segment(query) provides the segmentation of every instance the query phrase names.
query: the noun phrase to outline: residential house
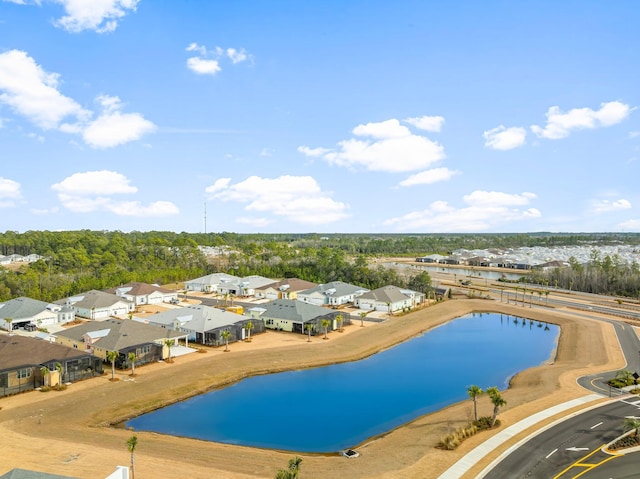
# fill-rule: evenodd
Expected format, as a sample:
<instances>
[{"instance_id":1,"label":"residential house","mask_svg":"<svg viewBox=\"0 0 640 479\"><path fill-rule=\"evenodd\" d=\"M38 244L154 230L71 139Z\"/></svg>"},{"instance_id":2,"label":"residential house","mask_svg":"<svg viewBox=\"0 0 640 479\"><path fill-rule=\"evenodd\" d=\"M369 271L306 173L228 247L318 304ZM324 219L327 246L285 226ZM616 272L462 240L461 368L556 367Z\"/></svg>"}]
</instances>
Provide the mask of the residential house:
<instances>
[{"instance_id":1,"label":"residential house","mask_svg":"<svg viewBox=\"0 0 640 479\"><path fill-rule=\"evenodd\" d=\"M425 299L425 294L391 285L388 285L365 293L356 298L354 304L359 308L366 311L385 311L391 313L404 310L406 308L414 308L415 306L423 303Z\"/></svg>"},{"instance_id":2,"label":"residential house","mask_svg":"<svg viewBox=\"0 0 640 479\"><path fill-rule=\"evenodd\" d=\"M296 278L288 278L281 281L271 283L255 289L255 298L272 300L279 299L297 299L297 295L300 291L304 291L316 287L318 284Z\"/></svg>"},{"instance_id":3,"label":"residential house","mask_svg":"<svg viewBox=\"0 0 640 479\"><path fill-rule=\"evenodd\" d=\"M69 322L75 320L75 314L73 309L64 305L48 303L26 297L18 297L0 304L0 327L7 330L14 329L23 328L28 325L32 325L36 327L44 327L56 324L60 324Z\"/></svg>"},{"instance_id":4,"label":"residential house","mask_svg":"<svg viewBox=\"0 0 640 479\"><path fill-rule=\"evenodd\" d=\"M52 377L57 378L53 384L61 382L73 382L102 372L102 361L87 351L76 349L26 336L12 335L0 335L0 396L4 396L33 389L45 385L46 380L50 385ZM42 374L42 367L48 368L51 373Z\"/></svg>"},{"instance_id":5,"label":"residential house","mask_svg":"<svg viewBox=\"0 0 640 479\"><path fill-rule=\"evenodd\" d=\"M309 323L313 329L311 334L316 334L322 331L321 321L328 318L331 322L328 331L338 329L338 316L342 317L343 324L351 324L351 315L334 310L296 300L284 299L279 299L261 305L257 307L250 308L247 312L252 318L258 319L262 319L266 328L271 329L305 334L308 332L306 327Z\"/></svg>"},{"instance_id":6,"label":"residential house","mask_svg":"<svg viewBox=\"0 0 640 479\"><path fill-rule=\"evenodd\" d=\"M95 320L101 320L112 317L125 317L134 312L135 308L135 303L116 295L96 290L92 290L87 292L70 297L65 300L58 301L55 303L67 305L72 308L77 316L88 319Z\"/></svg>"},{"instance_id":7,"label":"residential house","mask_svg":"<svg viewBox=\"0 0 640 479\"><path fill-rule=\"evenodd\" d=\"M231 312L203 305L190 305L185 307L170 310L155 314L144 319L148 324L188 334L188 340L202 344L213 346L218 346L226 343L220 334L227 329L231 334L227 341L232 342L245 339L249 334L246 327L250 320L253 326L251 334L262 333L265 329L264 322L260 319L255 319Z\"/></svg>"},{"instance_id":8,"label":"residential house","mask_svg":"<svg viewBox=\"0 0 640 479\"><path fill-rule=\"evenodd\" d=\"M238 286L235 295L243 297L251 297L255 296L256 289L273 283L273 279L264 277L257 275L251 275L242 278L237 284Z\"/></svg>"},{"instance_id":9,"label":"residential house","mask_svg":"<svg viewBox=\"0 0 640 479\"><path fill-rule=\"evenodd\" d=\"M335 281L326 284L322 284L304 291L297 292L297 300L319 306L323 305L338 306L349 303L353 303L355 298L370 290L340 281Z\"/></svg>"},{"instance_id":10,"label":"residential house","mask_svg":"<svg viewBox=\"0 0 640 479\"><path fill-rule=\"evenodd\" d=\"M177 302L178 298L177 292L155 285L138 282L131 282L119 287L107 289L104 292L118 296L134 303L136 306L148 304L155 304Z\"/></svg>"},{"instance_id":11,"label":"residential house","mask_svg":"<svg viewBox=\"0 0 640 479\"><path fill-rule=\"evenodd\" d=\"M55 334L57 343L72 348L92 353L106 362L108 351L119 351L119 356L115 363L116 367L123 369L130 367L128 356L131 351L137 355L136 366L161 360L168 358L169 350L164 343L168 340L175 340L176 346L179 340L187 340L188 334L159 327L127 319L123 320L110 318L100 322L90 321L78 326L63 330Z\"/></svg>"},{"instance_id":12,"label":"residential house","mask_svg":"<svg viewBox=\"0 0 640 479\"><path fill-rule=\"evenodd\" d=\"M416 258L416 262L431 263L439 263L440 261L441 260L445 258L443 255L437 254L433 254L428 256L418 257Z\"/></svg>"},{"instance_id":13,"label":"residential house","mask_svg":"<svg viewBox=\"0 0 640 479\"><path fill-rule=\"evenodd\" d=\"M215 273L184 282L184 287L186 291L190 291L208 293L220 293L226 284L231 283L236 284L240 279L239 277L223 273ZM236 294L235 289L233 294Z\"/></svg>"}]
</instances>

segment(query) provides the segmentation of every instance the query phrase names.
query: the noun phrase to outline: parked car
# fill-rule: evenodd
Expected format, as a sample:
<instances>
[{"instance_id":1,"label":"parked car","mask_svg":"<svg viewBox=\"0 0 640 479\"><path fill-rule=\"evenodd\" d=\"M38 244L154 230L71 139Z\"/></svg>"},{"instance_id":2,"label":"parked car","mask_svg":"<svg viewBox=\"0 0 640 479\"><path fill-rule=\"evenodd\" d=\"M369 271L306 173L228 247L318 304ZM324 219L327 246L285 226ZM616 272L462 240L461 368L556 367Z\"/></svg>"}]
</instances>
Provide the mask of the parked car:
<instances>
[{"instance_id":1,"label":"parked car","mask_svg":"<svg viewBox=\"0 0 640 479\"><path fill-rule=\"evenodd\" d=\"M24 330L27 331L35 331L37 328L38 327L34 324L32 323L28 323L24 325Z\"/></svg>"}]
</instances>

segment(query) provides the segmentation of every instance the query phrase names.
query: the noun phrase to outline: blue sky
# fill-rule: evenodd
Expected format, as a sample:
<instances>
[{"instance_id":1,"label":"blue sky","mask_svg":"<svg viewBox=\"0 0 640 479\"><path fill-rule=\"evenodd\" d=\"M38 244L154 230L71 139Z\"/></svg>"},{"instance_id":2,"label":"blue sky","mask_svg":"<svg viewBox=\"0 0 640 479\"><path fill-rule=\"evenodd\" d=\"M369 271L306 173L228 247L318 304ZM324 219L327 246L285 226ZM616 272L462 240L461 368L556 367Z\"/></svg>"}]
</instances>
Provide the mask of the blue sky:
<instances>
[{"instance_id":1,"label":"blue sky","mask_svg":"<svg viewBox=\"0 0 640 479\"><path fill-rule=\"evenodd\" d=\"M635 1L376 1L239 1L229 2L134 0L0 0L0 230L68 230L72 229L204 231L204 204L208 231L263 232L340 232L383 233L640 231L640 119L639 4Z\"/></svg>"}]
</instances>

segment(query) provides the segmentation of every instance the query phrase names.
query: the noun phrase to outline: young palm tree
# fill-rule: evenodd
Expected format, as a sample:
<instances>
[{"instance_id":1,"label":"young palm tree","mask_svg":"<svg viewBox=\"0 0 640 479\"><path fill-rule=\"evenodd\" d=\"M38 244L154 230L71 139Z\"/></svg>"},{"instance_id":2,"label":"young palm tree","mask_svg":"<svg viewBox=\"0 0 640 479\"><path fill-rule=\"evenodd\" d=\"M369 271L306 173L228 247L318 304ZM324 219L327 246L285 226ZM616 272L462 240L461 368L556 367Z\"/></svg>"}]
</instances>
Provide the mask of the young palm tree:
<instances>
[{"instance_id":1,"label":"young palm tree","mask_svg":"<svg viewBox=\"0 0 640 479\"><path fill-rule=\"evenodd\" d=\"M4 318L4 319L7 324L7 329L11 335L13 330L12 327L13 318L9 317Z\"/></svg>"},{"instance_id":2,"label":"young palm tree","mask_svg":"<svg viewBox=\"0 0 640 479\"><path fill-rule=\"evenodd\" d=\"M364 327L364 318L365 318L367 313L366 312L362 312L360 313L361 321L361 325L359 326Z\"/></svg>"},{"instance_id":3,"label":"young palm tree","mask_svg":"<svg viewBox=\"0 0 640 479\"><path fill-rule=\"evenodd\" d=\"M107 351L106 356L107 360L111 363L112 371L112 378L110 379L114 380L115 372L115 362L119 356L119 352L117 351Z\"/></svg>"},{"instance_id":4,"label":"young palm tree","mask_svg":"<svg viewBox=\"0 0 640 479\"><path fill-rule=\"evenodd\" d=\"M130 437L127 441L127 446L129 453L130 451L131 457L130 461L131 463L131 479L134 479L135 475L134 468L135 464L134 459L134 453L137 446L137 437L134 433L134 435Z\"/></svg>"},{"instance_id":5,"label":"young palm tree","mask_svg":"<svg viewBox=\"0 0 640 479\"><path fill-rule=\"evenodd\" d=\"M172 362L171 349L175 344L175 340L173 339L166 339L164 342L168 349L168 362L170 363Z\"/></svg>"},{"instance_id":6,"label":"young palm tree","mask_svg":"<svg viewBox=\"0 0 640 479\"><path fill-rule=\"evenodd\" d=\"M479 386L475 385L472 385L467 387L467 392L469 396L473 401L474 407L474 418L476 422L478 421L477 406L477 398L483 394L485 392Z\"/></svg>"},{"instance_id":7,"label":"young palm tree","mask_svg":"<svg viewBox=\"0 0 640 479\"><path fill-rule=\"evenodd\" d=\"M337 322L339 332L343 332L342 323L343 325L343 316L342 314L338 314L335 318Z\"/></svg>"},{"instance_id":8,"label":"young palm tree","mask_svg":"<svg viewBox=\"0 0 640 479\"><path fill-rule=\"evenodd\" d=\"M636 417L626 417L624 421L624 430L627 431L631 430L635 430L635 436L637 441L640 437L640 418Z\"/></svg>"},{"instance_id":9,"label":"young palm tree","mask_svg":"<svg viewBox=\"0 0 640 479\"><path fill-rule=\"evenodd\" d=\"M135 352L130 352L128 355L128 359L131 364L131 376L133 377L135 374L135 362L137 358L137 356Z\"/></svg>"},{"instance_id":10,"label":"young palm tree","mask_svg":"<svg viewBox=\"0 0 640 479\"><path fill-rule=\"evenodd\" d=\"M251 342L251 331L254 327L254 325L252 321L250 320L245 324L245 328L247 331L247 341L250 342Z\"/></svg>"},{"instance_id":11,"label":"young palm tree","mask_svg":"<svg viewBox=\"0 0 640 479\"><path fill-rule=\"evenodd\" d=\"M494 427L500 407L504 407L507 403L505 399L501 395L497 387L491 387L486 391L489 396L494 407L491 423L491 427Z\"/></svg>"},{"instance_id":12,"label":"young palm tree","mask_svg":"<svg viewBox=\"0 0 640 479\"><path fill-rule=\"evenodd\" d=\"M57 384L61 385L63 381L63 365L59 362L57 362L55 366L55 368L57 371L59 375L59 383Z\"/></svg>"},{"instance_id":13,"label":"young palm tree","mask_svg":"<svg viewBox=\"0 0 640 479\"><path fill-rule=\"evenodd\" d=\"M288 470L292 473L292 474L291 478L295 479L298 477L301 461L302 463L302 458L295 456L295 457L289 460Z\"/></svg>"},{"instance_id":14,"label":"young palm tree","mask_svg":"<svg viewBox=\"0 0 640 479\"><path fill-rule=\"evenodd\" d=\"M306 342L311 342L311 333L314 327L313 324L309 323L308 322L305 326L305 330L307 331L308 335L308 341Z\"/></svg>"},{"instance_id":15,"label":"young palm tree","mask_svg":"<svg viewBox=\"0 0 640 479\"><path fill-rule=\"evenodd\" d=\"M231 333L229 330L225 330L221 332L221 337L224 341L225 339L225 352L228 352L229 350L228 346L229 342L229 339L231 335Z\"/></svg>"},{"instance_id":16,"label":"young palm tree","mask_svg":"<svg viewBox=\"0 0 640 479\"><path fill-rule=\"evenodd\" d=\"M321 326L324 328L324 338L322 339L328 339L327 332L328 334L328 327L330 326L331 322L330 320L325 318L320 321Z\"/></svg>"},{"instance_id":17,"label":"young palm tree","mask_svg":"<svg viewBox=\"0 0 640 479\"><path fill-rule=\"evenodd\" d=\"M50 372L49 368L45 366L42 366L40 369L43 381L42 382L42 386L45 386L46 384L46 379Z\"/></svg>"}]
</instances>

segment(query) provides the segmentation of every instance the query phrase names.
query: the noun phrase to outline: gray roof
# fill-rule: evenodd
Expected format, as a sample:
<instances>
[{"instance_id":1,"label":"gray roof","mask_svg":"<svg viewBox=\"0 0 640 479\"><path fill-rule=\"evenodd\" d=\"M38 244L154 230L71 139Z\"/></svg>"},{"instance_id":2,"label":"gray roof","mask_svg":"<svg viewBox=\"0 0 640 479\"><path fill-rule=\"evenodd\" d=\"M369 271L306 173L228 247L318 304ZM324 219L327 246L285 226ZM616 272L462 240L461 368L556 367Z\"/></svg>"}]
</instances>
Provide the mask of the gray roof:
<instances>
[{"instance_id":1,"label":"gray roof","mask_svg":"<svg viewBox=\"0 0 640 479\"><path fill-rule=\"evenodd\" d=\"M130 320L106 319L108 320L96 322L92 321L78 326L62 330L54 335L71 339L77 342L83 342L83 336L88 333L109 330L106 334L93 344L97 347L107 350L116 351L134 346L160 341L166 339L172 339L183 337L185 333L181 333L167 329Z\"/></svg>"},{"instance_id":2,"label":"gray roof","mask_svg":"<svg viewBox=\"0 0 640 479\"><path fill-rule=\"evenodd\" d=\"M256 289L263 286L274 283L272 279L257 275L252 275L244 277L235 283L240 285L246 289Z\"/></svg>"},{"instance_id":3,"label":"gray roof","mask_svg":"<svg viewBox=\"0 0 640 479\"><path fill-rule=\"evenodd\" d=\"M96 308L97 309L110 307L119 302L131 304L131 302L119 296L101 291L95 290L90 290L90 291L73 296L61 301L57 302L59 304L63 304L69 301L74 307L86 309Z\"/></svg>"},{"instance_id":4,"label":"gray roof","mask_svg":"<svg viewBox=\"0 0 640 479\"><path fill-rule=\"evenodd\" d=\"M150 316L147 321L157 324L162 324L168 326L173 325L176 319L180 321L182 329L199 332L203 332L229 326L242 321L251 319L245 316L204 305L192 305L166 311Z\"/></svg>"},{"instance_id":5,"label":"gray roof","mask_svg":"<svg viewBox=\"0 0 640 479\"><path fill-rule=\"evenodd\" d=\"M30 318L46 310L52 306L55 306L48 303L26 297L19 297L0 304L0 319L9 318L16 320L23 318ZM54 308L60 309L59 305Z\"/></svg>"},{"instance_id":6,"label":"gray roof","mask_svg":"<svg viewBox=\"0 0 640 479\"><path fill-rule=\"evenodd\" d=\"M296 292L310 289L315 287L318 284L296 278L289 278L276 282L274 282L254 289L259 290L265 290L270 288Z\"/></svg>"},{"instance_id":7,"label":"gray roof","mask_svg":"<svg viewBox=\"0 0 640 479\"><path fill-rule=\"evenodd\" d=\"M15 468L0 476L0 479L76 479L71 476L64 476L53 474L28 470L23 469Z\"/></svg>"},{"instance_id":8,"label":"gray roof","mask_svg":"<svg viewBox=\"0 0 640 479\"><path fill-rule=\"evenodd\" d=\"M231 275L224 273L215 273L190 280L185 282L185 284L195 283L196 284L209 284L214 285L222 283L235 283L241 279L236 276Z\"/></svg>"},{"instance_id":9,"label":"gray roof","mask_svg":"<svg viewBox=\"0 0 640 479\"><path fill-rule=\"evenodd\" d=\"M159 292L165 294L170 294L175 292L157 285L139 282L130 282L126 284L115 288L105 289L104 292L120 296L124 295L139 296L148 295L155 292Z\"/></svg>"},{"instance_id":10,"label":"gray roof","mask_svg":"<svg viewBox=\"0 0 640 479\"><path fill-rule=\"evenodd\" d=\"M323 293L327 296L336 297L346 296L360 292L366 292L368 289L340 281L335 281L329 283L317 285L316 287L300 292L304 294L311 294L317 292Z\"/></svg>"},{"instance_id":11,"label":"gray roof","mask_svg":"<svg viewBox=\"0 0 640 479\"><path fill-rule=\"evenodd\" d=\"M394 303L406 300L413 291L399 288L398 286L388 285L383 287L373 290L363 294L358 298L363 299L372 299L386 303L389 302Z\"/></svg>"},{"instance_id":12,"label":"gray roof","mask_svg":"<svg viewBox=\"0 0 640 479\"><path fill-rule=\"evenodd\" d=\"M295 300L283 299L278 299L265 304L261 304L260 308L266 310L261 314L260 318L273 318L305 323L337 312L334 310Z\"/></svg>"}]
</instances>

